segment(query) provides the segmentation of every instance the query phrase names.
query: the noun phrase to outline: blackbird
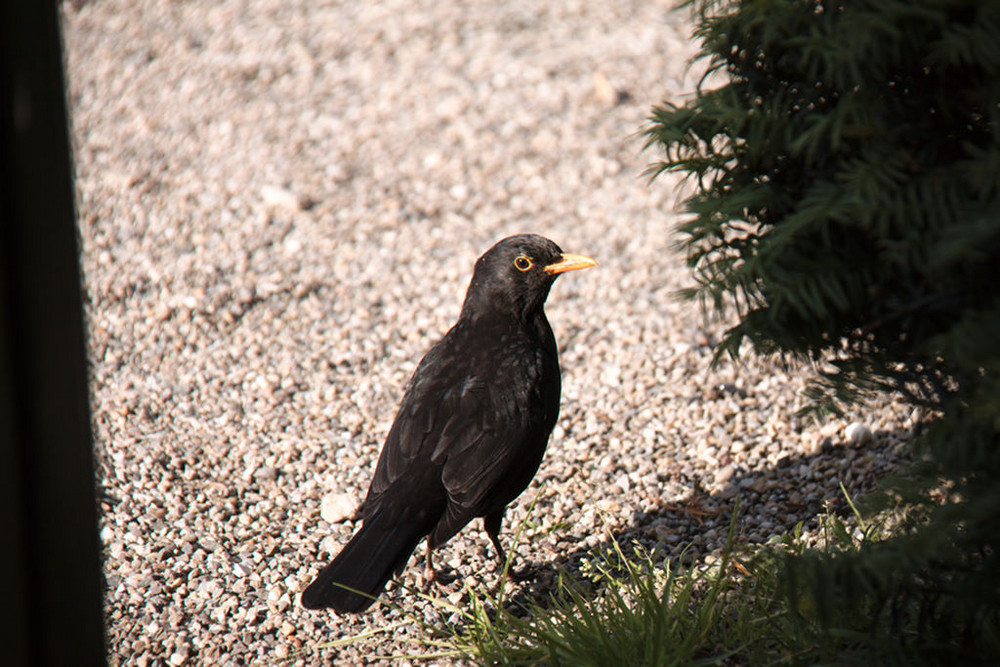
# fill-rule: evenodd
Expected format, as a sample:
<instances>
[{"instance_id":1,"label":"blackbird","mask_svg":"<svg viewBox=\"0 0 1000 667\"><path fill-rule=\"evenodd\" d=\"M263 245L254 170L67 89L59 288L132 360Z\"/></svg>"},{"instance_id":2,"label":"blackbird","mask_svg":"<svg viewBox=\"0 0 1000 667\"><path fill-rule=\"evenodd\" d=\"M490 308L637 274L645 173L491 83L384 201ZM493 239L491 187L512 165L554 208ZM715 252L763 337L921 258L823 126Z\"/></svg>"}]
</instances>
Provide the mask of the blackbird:
<instances>
[{"instance_id":1,"label":"blackbird","mask_svg":"<svg viewBox=\"0 0 1000 667\"><path fill-rule=\"evenodd\" d=\"M538 469L559 411L561 381L555 339L542 307L558 274L597 265L590 257L563 253L555 243L539 235L525 234L504 238L478 259L457 323L427 353L412 376L384 444L366 498L358 510L363 525L332 562L328 564L302 594L302 605L308 609L331 608L339 613L362 612L370 606L392 576L401 572L421 539L427 537L426 567L433 578L431 551L447 541L478 516L503 565L506 558L498 536L506 506L524 490Z\"/></svg>"}]
</instances>

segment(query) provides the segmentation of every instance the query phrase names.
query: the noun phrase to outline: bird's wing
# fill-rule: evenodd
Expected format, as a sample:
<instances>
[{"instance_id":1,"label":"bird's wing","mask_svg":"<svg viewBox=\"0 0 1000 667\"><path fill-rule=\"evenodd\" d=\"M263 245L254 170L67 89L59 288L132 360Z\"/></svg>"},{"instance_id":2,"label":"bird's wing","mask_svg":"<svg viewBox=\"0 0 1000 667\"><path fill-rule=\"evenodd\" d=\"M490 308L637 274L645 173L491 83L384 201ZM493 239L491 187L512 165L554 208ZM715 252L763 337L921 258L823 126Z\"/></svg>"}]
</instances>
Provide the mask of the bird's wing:
<instances>
[{"instance_id":1,"label":"bird's wing","mask_svg":"<svg viewBox=\"0 0 1000 667\"><path fill-rule=\"evenodd\" d=\"M444 386L433 377L423 377L414 382L407 392L384 444L368 496L378 495L397 479L414 474L414 467L442 469L450 455L456 455L475 447L488 433L489 428L484 422L490 399L482 383L473 376L468 375Z\"/></svg>"},{"instance_id":2,"label":"bird's wing","mask_svg":"<svg viewBox=\"0 0 1000 667\"><path fill-rule=\"evenodd\" d=\"M446 337L428 352L411 378L382 449L371 484L366 502L373 500L398 479L418 475L425 478L428 468L441 467L433 461L434 453L443 435L452 438L456 430L465 431L471 428L480 410L474 397L476 384L466 359L453 353L450 337ZM471 422L461 428L457 424Z\"/></svg>"},{"instance_id":3,"label":"bird's wing","mask_svg":"<svg viewBox=\"0 0 1000 667\"><path fill-rule=\"evenodd\" d=\"M542 352L512 355L508 359L472 360L436 348L423 360L407 390L382 450L366 502L373 501L394 483L419 478L426 485L429 472L436 471L442 492L448 492L448 514L467 522L487 510L497 509L521 492L537 468L558 410L558 370L546 385L541 379L553 375L543 371L549 360Z\"/></svg>"},{"instance_id":4,"label":"bird's wing","mask_svg":"<svg viewBox=\"0 0 1000 667\"><path fill-rule=\"evenodd\" d=\"M530 466L533 472L541 458L542 450L550 429L543 428L541 423L543 416L540 410L531 409L524 396L516 396L509 383L492 383L473 395L476 406L474 413L480 418L475 421L451 419L443 431L435 449L435 461L443 465L442 478L452 504L471 510L481 510L489 497L497 495L499 487L518 483L510 478L510 472L523 466ZM513 495L517 495L522 489L511 489ZM541 438L541 443L535 443L536 435ZM500 490L499 495L507 495L505 490Z\"/></svg>"}]
</instances>

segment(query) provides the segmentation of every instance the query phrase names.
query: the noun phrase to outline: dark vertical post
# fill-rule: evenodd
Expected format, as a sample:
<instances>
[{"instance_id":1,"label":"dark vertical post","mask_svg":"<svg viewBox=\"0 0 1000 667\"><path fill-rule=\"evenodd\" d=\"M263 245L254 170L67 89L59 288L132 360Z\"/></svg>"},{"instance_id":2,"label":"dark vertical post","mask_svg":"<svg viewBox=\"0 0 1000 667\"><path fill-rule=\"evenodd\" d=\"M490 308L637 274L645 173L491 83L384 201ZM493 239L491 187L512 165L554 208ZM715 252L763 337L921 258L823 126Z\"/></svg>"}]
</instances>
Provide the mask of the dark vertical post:
<instances>
[{"instance_id":1,"label":"dark vertical post","mask_svg":"<svg viewBox=\"0 0 1000 667\"><path fill-rule=\"evenodd\" d=\"M100 561L93 457L90 429L80 273L58 12L54 0L7 0L0 3L0 523L0 552L4 561L0 573L0 662L9 665L91 665L105 662Z\"/></svg>"}]
</instances>

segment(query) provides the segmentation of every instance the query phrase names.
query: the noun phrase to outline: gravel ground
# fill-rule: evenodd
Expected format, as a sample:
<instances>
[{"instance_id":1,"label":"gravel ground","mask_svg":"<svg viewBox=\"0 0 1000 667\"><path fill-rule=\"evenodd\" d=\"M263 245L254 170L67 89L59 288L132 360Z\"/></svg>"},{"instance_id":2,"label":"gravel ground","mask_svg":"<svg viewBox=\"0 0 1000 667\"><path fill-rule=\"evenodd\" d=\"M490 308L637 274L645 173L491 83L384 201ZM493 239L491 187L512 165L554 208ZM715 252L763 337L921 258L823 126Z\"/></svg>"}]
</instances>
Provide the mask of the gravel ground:
<instances>
[{"instance_id":1,"label":"gravel ground","mask_svg":"<svg viewBox=\"0 0 1000 667\"><path fill-rule=\"evenodd\" d=\"M109 645L118 664L350 663L421 652L412 618L436 618L435 607L393 587L384 605L357 619L304 611L296 603L301 589L356 528L346 515L364 491L405 382L425 350L456 319L475 257L504 235L529 230L601 261L601 268L560 278L547 310L562 351L563 412L537 479L508 515L510 528L538 498L517 552L541 571L525 591L544 591L556 566L573 568L589 550L631 539L674 556L689 542L693 559L719 549L736 492L744 499L739 538L753 544L785 531L838 501L840 481L852 492L866 488L895 461L913 425L911 410L885 399L840 421L815 424L798 420L805 370L757 362L709 369L713 343L725 324L705 322L697 307L672 297L691 277L671 247L678 183L667 176L650 184L642 172L656 156L642 150L641 130L652 104L689 95L698 79L686 64L694 51L685 17L665 2L387 2L383 3L92 0L63 5L89 327L93 406L102 499ZM477 525L447 544L438 558L486 591L497 579L492 555ZM320 645L370 631L378 634L345 646ZM437 591L461 606L460 586ZM402 581L419 584L416 558Z\"/></svg>"}]
</instances>

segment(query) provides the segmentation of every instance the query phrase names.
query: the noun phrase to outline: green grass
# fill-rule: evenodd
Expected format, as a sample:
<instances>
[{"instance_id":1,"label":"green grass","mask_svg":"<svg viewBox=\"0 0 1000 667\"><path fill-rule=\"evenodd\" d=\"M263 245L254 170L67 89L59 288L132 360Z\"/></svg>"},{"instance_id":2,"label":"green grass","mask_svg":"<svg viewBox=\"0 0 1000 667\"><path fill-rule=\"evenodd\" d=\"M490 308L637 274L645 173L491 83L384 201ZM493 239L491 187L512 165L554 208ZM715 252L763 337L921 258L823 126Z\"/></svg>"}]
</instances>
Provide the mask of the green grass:
<instances>
[{"instance_id":1,"label":"green grass","mask_svg":"<svg viewBox=\"0 0 1000 667\"><path fill-rule=\"evenodd\" d=\"M764 665L837 664L841 649L856 639L853 629L822 630L809 613L809 599L786 594L782 574L785 558L805 553L808 546L800 524L794 531L752 551L737 547L738 504L737 500L725 547L712 563L680 568L631 544L628 556L619 541L581 565L582 580L562 571L547 600L525 606L510 605L504 598L504 581L496 594L487 596L469 589L470 604L462 608L446 605L453 621L438 627L425 627L427 644L435 647L437 657L449 656L481 665L597 665L613 667L628 665ZM848 499L855 516L846 520L830 514L820 518L820 540L825 551L855 551L885 535L882 522L865 521Z\"/></svg>"},{"instance_id":2,"label":"green grass","mask_svg":"<svg viewBox=\"0 0 1000 667\"><path fill-rule=\"evenodd\" d=\"M546 603L512 608L504 603L503 588L494 596L483 596L470 590L471 604L465 609L452 608L458 613L458 622L433 630L433 644L444 653L480 664L611 665L739 664L753 656L764 659L769 651L765 638L774 621L773 585L761 590L760 579L735 559L733 548L737 513L735 509L726 547L714 564L680 569L666 561L658 562L635 544L629 557L616 540L606 552L595 555L581 567L585 581L575 580L564 571Z\"/></svg>"},{"instance_id":3,"label":"green grass","mask_svg":"<svg viewBox=\"0 0 1000 667\"><path fill-rule=\"evenodd\" d=\"M793 532L752 548L737 546L738 504L737 500L723 552L696 565L683 567L658 559L634 543L625 549L618 541L583 562L576 577L561 569L548 599L523 604L510 601L505 571L495 593L485 593L469 586L465 591L468 602L457 605L415 590L410 593L431 602L438 611L438 623L428 623L423 616L407 614L410 621L422 628L419 650L400 659L451 659L480 665L588 665L618 667L629 665L778 665L846 664L842 659L865 642L857 628L824 626L817 622L810 599L800 591L789 591L783 573L786 560L811 550L800 523ZM865 520L848 499L855 516L845 519L829 514L819 518L821 551L828 554L857 551L887 535L884 521ZM523 522L515 537L515 543L525 526Z\"/></svg>"}]
</instances>

